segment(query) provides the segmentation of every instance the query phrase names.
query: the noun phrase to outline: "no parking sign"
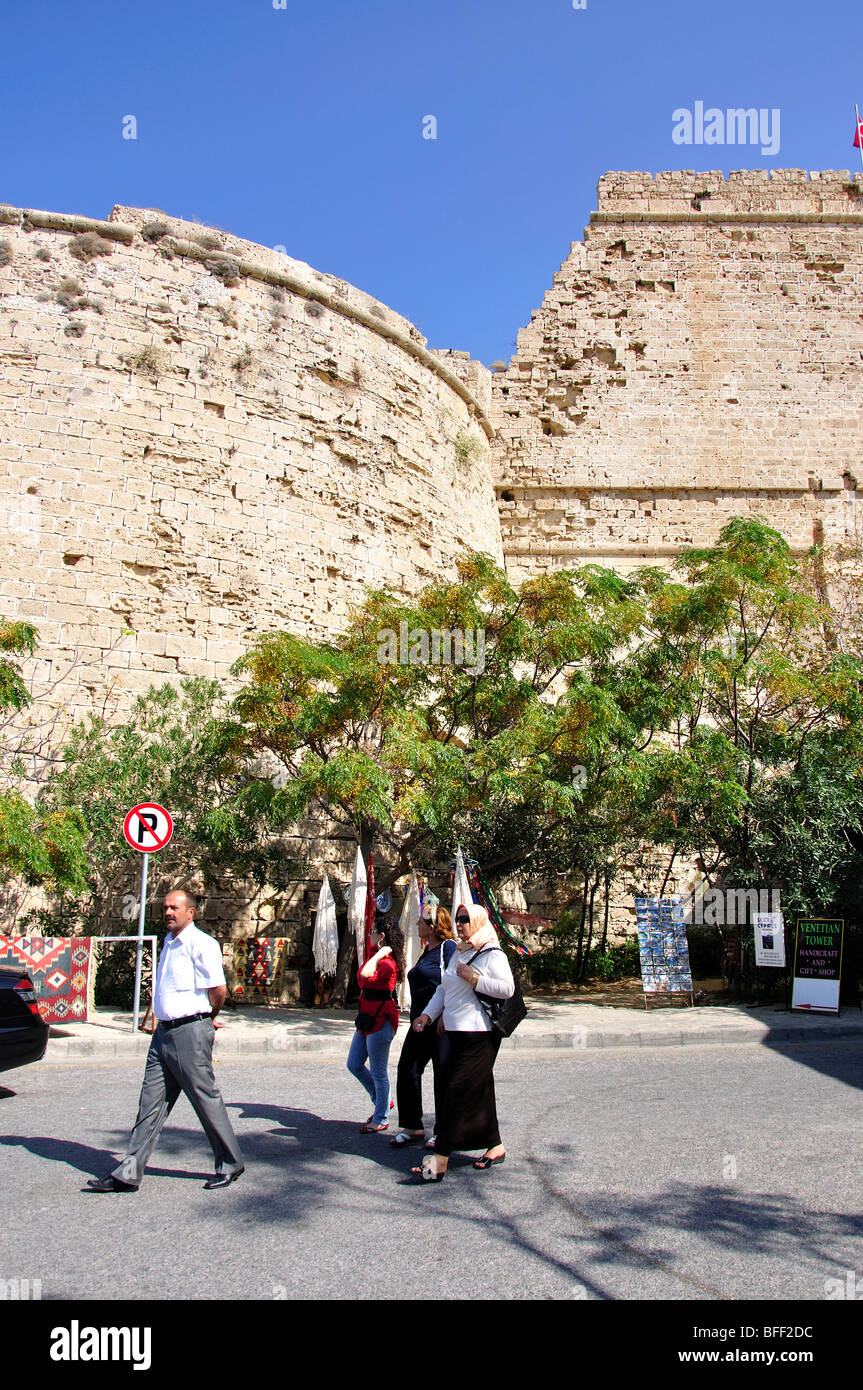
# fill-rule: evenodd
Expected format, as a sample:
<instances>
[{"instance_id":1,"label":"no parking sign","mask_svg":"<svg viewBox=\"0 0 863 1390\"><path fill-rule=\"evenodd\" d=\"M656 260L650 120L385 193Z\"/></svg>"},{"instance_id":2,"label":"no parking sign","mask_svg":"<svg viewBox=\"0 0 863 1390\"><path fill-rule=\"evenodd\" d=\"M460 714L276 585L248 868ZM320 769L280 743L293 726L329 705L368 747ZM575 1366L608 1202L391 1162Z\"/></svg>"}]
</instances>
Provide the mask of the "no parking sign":
<instances>
[{"instance_id":1,"label":"no parking sign","mask_svg":"<svg viewBox=\"0 0 863 1390\"><path fill-rule=\"evenodd\" d=\"M169 812L157 803L139 803L126 814L123 825L123 834L128 844L142 855L137 948L132 1027L133 1031L137 1031L139 1010L142 956L146 907L148 855L164 848L170 840L173 833L173 820Z\"/></svg>"},{"instance_id":2,"label":"no parking sign","mask_svg":"<svg viewBox=\"0 0 863 1390\"><path fill-rule=\"evenodd\" d=\"M126 840L132 848L145 854L157 851L165 847L170 840L173 833L173 821L169 812L158 803L140 803L127 813L123 826L123 833Z\"/></svg>"}]
</instances>

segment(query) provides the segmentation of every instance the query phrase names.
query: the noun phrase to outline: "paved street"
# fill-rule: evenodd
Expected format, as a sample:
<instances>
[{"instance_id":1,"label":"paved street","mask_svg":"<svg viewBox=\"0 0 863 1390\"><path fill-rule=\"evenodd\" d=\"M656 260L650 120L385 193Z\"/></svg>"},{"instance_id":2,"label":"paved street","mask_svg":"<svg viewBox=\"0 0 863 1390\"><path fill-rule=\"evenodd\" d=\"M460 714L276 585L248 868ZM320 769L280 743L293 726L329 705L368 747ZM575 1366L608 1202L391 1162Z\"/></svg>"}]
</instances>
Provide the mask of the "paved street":
<instances>
[{"instance_id":1,"label":"paved street","mask_svg":"<svg viewBox=\"0 0 863 1390\"><path fill-rule=\"evenodd\" d=\"M498 1063L498 1110L510 1157L502 1167L478 1174L458 1155L444 1183L416 1188L405 1177L416 1150L395 1153L383 1137L358 1134L369 1104L337 1055L221 1061L217 1073L246 1155L247 1173L232 1189L208 1193L200 1185L210 1170L210 1152L186 1100L179 1101L140 1194L96 1197L80 1191L88 1174L107 1172L134 1116L143 1064L137 1059L49 1062L0 1077L12 1094L0 1092L0 1278L41 1278L43 1298L429 1298L452 1294L523 1299L824 1299L824 1280L862 1274L863 1188L859 1159L863 1127L861 1047L857 1041L503 1054Z\"/></svg>"}]
</instances>

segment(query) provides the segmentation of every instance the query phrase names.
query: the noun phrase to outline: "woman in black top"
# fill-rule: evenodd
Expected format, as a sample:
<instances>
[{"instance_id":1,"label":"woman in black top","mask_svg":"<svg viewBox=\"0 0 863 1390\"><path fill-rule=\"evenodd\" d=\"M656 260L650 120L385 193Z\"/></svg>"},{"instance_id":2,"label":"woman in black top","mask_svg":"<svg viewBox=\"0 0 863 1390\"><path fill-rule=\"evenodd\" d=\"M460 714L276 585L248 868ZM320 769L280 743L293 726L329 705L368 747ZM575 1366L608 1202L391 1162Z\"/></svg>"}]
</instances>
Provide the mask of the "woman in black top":
<instances>
[{"instance_id":1,"label":"woman in black top","mask_svg":"<svg viewBox=\"0 0 863 1390\"><path fill-rule=\"evenodd\" d=\"M397 1067L397 1096L400 1130L389 1142L397 1147L424 1140L422 1093L422 1075L430 1059L433 1066L436 1092L438 1072L446 1045L446 1037L433 1027L418 1033L409 1027ZM422 1014L441 982L441 966L445 969L456 949L450 915L434 901L424 905L418 926L419 937L424 947L423 954L407 975L410 991L410 1017L411 1023Z\"/></svg>"}]
</instances>

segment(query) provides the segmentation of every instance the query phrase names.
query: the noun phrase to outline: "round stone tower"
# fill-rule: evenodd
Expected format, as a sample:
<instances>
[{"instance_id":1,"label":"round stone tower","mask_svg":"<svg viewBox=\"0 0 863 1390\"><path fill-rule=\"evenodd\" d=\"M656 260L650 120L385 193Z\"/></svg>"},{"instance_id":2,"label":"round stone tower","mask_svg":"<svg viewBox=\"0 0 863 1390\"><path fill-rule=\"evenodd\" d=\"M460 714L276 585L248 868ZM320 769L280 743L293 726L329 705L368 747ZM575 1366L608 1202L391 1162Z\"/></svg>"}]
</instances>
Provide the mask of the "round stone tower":
<instances>
[{"instance_id":1,"label":"round stone tower","mask_svg":"<svg viewBox=\"0 0 863 1390\"><path fill-rule=\"evenodd\" d=\"M370 583L410 590L454 570L454 556L466 545L501 559L500 532L488 456L490 373L463 353L432 353L416 327L363 292L275 251L151 211L116 207L108 222L1 206L0 211L0 514L4 539L0 616L31 621L39 630L43 677L62 680L54 696L78 713L115 688L123 701L155 681L183 675L223 676L257 633L284 626L315 637L335 634Z\"/></svg>"}]
</instances>

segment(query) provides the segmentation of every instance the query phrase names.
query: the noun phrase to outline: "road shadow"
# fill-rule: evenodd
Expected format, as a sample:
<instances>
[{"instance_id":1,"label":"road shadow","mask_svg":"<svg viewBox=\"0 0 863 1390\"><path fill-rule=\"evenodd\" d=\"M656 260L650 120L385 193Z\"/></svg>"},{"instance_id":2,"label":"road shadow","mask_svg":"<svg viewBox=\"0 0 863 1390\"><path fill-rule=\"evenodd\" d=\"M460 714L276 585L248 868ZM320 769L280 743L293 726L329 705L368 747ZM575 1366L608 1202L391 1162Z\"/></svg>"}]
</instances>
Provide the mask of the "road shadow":
<instances>
[{"instance_id":1,"label":"road shadow","mask_svg":"<svg viewBox=\"0 0 863 1390\"><path fill-rule=\"evenodd\" d=\"M810 1029L805 1036L796 1035L789 1039L787 1028L777 1023L764 1038L762 1045L794 1062L856 1089L863 1089L863 1031L857 1036L836 1039L825 1027L824 1033L816 1038Z\"/></svg>"},{"instance_id":2,"label":"road shadow","mask_svg":"<svg viewBox=\"0 0 863 1390\"><path fill-rule=\"evenodd\" d=\"M101 1175L117 1165L112 1151L69 1140L62 1140L46 1136L26 1136L13 1134L0 1136L0 1146L11 1148L19 1147L40 1158L72 1168L88 1175Z\"/></svg>"},{"instance_id":3,"label":"road shadow","mask_svg":"<svg viewBox=\"0 0 863 1390\"><path fill-rule=\"evenodd\" d=\"M691 1252L677 1249L672 1235L697 1233L701 1241L727 1257L773 1256L798 1267L803 1260L836 1272L838 1266L850 1259L863 1234L863 1216L813 1210L790 1194L742 1194L729 1187L693 1185L640 1198L604 1192L583 1193L563 1203L603 1244L589 1259L597 1277L603 1265L649 1271L662 1271L679 1282L694 1297L783 1297L781 1291L764 1288L764 1277L744 1270L736 1275L745 1287L722 1290L679 1267L692 1265ZM809 1297L825 1297L823 1288L813 1289ZM711 1259L711 1268L725 1268ZM740 1268L729 1259L730 1268Z\"/></svg>"},{"instance_id":4,"label":"road shadow","mask_svg":"<svg viewBox=\"0 0 863 1390\"><path fill-rule=\"evenodd\" d=\"M356 1121L326 1120L312 1112L291 1107L253 1102L227 1102L226 1109L238 1111L238 1119L272 1121L274 1127L264 1132L268 1137L293 1141L298 1149L291 1148L289 1153L339 1154L369 1161L385 1170L409 1177L411 1166L418 1166L425 1151L422 1145L394 1147L389 1141L397 1130L395 1126L381 1134L363 1135ZM265 1143L258 1146L265 1159L270 1155L270 1147ZM452 1162L455 1167L462 1163L462 1156L454 1154ZM283 1146L278 1153L283 1157L288 1152ZM463 1162L468 1165L474 1160L465 1156Z\"/></svg>"}]
</instances>

